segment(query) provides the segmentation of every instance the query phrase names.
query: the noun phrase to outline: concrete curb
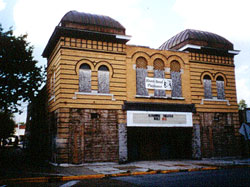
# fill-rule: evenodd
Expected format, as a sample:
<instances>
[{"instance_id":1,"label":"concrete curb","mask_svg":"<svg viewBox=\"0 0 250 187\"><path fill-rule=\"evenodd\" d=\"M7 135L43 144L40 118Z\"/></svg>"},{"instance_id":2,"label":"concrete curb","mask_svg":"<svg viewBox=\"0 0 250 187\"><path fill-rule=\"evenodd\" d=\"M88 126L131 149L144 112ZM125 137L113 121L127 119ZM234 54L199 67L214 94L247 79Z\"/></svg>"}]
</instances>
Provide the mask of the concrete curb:
<instances>
[{"instance_id":1,"label":"concrete curb","mask_svg":"<svg viewBox=\"0 0 250 187\"><path fill-rule=\"evenodd\" d=\"M250 165L235 165L233 166L212 166L201 168L182 169L168 170L151 170L144 172L131 172L112 174L105 174L87 175L67 176L52 176L44 177L24 178L4 179L0 179L0 184L25 183L39 183L46 182L48 183L66 181L76 180L93 179L97 179L114 177L133 176L143 175L162 174L184 172L205 171L210 170L228 169L239 168L250 167Z\"/></svg>"}]
</instances>

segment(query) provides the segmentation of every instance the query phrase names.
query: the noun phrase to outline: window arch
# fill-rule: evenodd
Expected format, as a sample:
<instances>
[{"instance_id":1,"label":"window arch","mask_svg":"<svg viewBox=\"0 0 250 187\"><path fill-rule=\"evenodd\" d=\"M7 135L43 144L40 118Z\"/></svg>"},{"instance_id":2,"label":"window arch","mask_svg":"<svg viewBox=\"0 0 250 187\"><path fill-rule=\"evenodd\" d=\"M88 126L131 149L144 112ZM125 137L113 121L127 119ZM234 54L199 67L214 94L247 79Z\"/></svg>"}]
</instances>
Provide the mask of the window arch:
<instances>
[{"instance_id":1,"label":"window arch","mask_svg":"<svg viewBox=\"0 0 250 187\"><path fill-rule=\"evenodd\" d=\"M172 89L171 96L174 97L182 97L182 89L181 72L181 67L179 62L177 61L172 61L170 65L170 70L172 82Z\"/></svg>"},{"instance_id":2,"label":"window arch","mask_svg":"<svg viewBox=\"0 0 250 187\"><path fill-rule=\"evenodd\" d=\"M203 78L204 91L204 95L205 99L212 99L212 94L211 81L211 77L209 75L205 75Z\"/></svg>"},{"instance_id":3,"label":"window arch","mask_svg":"<svg viewBox=\"0 0 250 187\"><path fill-rule=\"evenodd\" d=\"M79 91L82 92L91 92L91 69L89 65L87 64L82 64L79 69Z\"/></svg>"},{"instance_id":4,"label":"window arch","mask_svg":"<svg viewBox=\"0 0 250 187\"><path fill-rule=\"evenodd\" d=\"M136 60L136 95L142 95L147 96L148 94L148 92L145 85L145 79L147 76L147 62L145 58L143 57L138 57Z\"/></svg>"},{"instance_id":5,"label":"window arch","mask_svg":"<svg viewBox=\"0 0 250 187\"><path fill-rule=\"evenodd\" d=\"M109 93L110 91L110 79L109 81L110 75L109 70L107 66L103 65L101 65L98 69L98 92L101 93Z\"/></svg>"},{"instance_id":6,"label":"window arch","mask_svg":"<svg viewBox=\"0 0 250 187\"><path fill-rule=\"evenodd\" d=\"M217 94L217 99L225 99L225 95L224 84L224 78L222 76L218 76L216 79Z\"/></svg>"},{"instance_id":7,"label":"window arch","mask_svg":"<svg viewBox=\"0 0 250 187\"><path fill-rule=\"evenodd\" d=\"M159 59L156 59L153 64L154 66L154 78L160 78L164 79L165 77L164 64L163 60ZM164 96L166 95L165 90L161 90L155 89L154 91L154 95L157 96Z\"/></svg>"}]
</instances>

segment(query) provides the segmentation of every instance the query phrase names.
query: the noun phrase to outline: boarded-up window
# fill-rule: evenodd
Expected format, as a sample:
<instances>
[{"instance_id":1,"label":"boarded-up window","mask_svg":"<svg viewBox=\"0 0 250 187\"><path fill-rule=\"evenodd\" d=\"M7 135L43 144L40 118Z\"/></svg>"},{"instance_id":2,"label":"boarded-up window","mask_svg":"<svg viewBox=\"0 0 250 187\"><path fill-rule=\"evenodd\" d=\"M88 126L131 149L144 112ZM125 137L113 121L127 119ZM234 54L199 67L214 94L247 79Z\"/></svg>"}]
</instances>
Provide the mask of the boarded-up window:
<instances>
[{"instance_id":1,"label":"boarded-up window","mask_svg":"<svg viewBox=\"0 0 250 187\"><path fill-rule=\"evenodd\" d=\"M145 83L145 79L147 76L147 62L145 58L141 57L139 57L138 59L137 57L136 64L136 94L139 95L147 96L148 95L148 91L147 91Z\"/></svg>"},{"instance_id":2,"label":"boarded-up window","mask_svg":"<svg viewBox=\"0 0 250 187\"><path fill-rule=\"evenodd\" d=\"M204 95L206 99L212 99L212 95L211 82L211 77L209 75L205 75L203 79L204 91Z\"/></svg>"},{"instance_id":3,"label":"boarded-up window","mask_svg":"<svg viewBox=\"0 0 250 187\"><path fill-rule=\"evenodd\" d=\"M174 97L182 97L182 90L181 73L181 67L179 62L175 61L173 61L172 63L171 61L170 67L172 83L172 89L171 96Z\"/></svg>"},{"instance_id":4,"label":"boarded-up window","mask_svg":"<svg viewBox=\"0 0 250 187\"><path fill-rule=\"evenodd\" d=\"M79 73L79 91L82 92L91 92L91 69L89 65L87 64L83 64L80 66Z\"/></svg>"},{"instance_id":5,"label":"boarded-up window","mask_svg":"<svg viewBox=\"0 0 250 187\"><path fill-rule=\"evenodd\" d=\"M157 78L163 78L163 79L165 78L164 63L161 59L156 59L154 62L154 77ZM164 96L166 95L165 90L163 90L155 89L154 92L154 96Z\"/></svg>"},{"instance_id":6,"label":"boarded-up window","mask_svg":"<svg viewBox=\"0 0 250 187\"><path fill-rule=\"evenodd\" d=\"M51 72L53 73L50 75L50 97L55 95L55 72Z\"/></svg>"},{"instance_id":7,"label":"boarded-up window","mask_svg":"<svg viewBox=\"0 0 250 187\"><path fill-rule=\"evenodd\" d=\"M110 91L110 90L109 87L110 89L109 83L110 83L109 79L110 75L109 70L106 66L103 65L99 67L98 72L98 92L101 93L109 93Z\"/></svg>"},{"instance_id":8,"label":"boarded-up window","mask_svg":"<svg viewBox=\"0 0 250 187\"><path fill-rule=\"evenodd\" d=\"M53 72L52 83L52 94L55 95L55 72Z\"/></svg>"},{"instance_id":9,"label":"boarded-up window","mask_svg":"<svg viewBox=\"0 0 250 187\"><path fill-rule=\"evenodd\" d=\"M217 92L217 98L220 99L225 99L224 83L224 81L223 77L219 76L218 76L216 80Z\"/></svg>"}]
</instances>

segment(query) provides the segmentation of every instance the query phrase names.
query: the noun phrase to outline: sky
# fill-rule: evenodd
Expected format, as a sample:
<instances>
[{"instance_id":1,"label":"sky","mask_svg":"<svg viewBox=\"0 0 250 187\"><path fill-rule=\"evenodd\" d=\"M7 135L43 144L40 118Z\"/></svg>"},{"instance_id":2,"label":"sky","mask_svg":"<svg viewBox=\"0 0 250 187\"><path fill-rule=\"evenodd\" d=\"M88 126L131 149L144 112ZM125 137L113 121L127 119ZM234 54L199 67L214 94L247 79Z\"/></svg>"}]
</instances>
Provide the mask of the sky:
<instances>
[{"instance_id":1,"label":"sky","mask_svg":"<svg viewBox=\"0 0 250 187\"><path fill-rule=\"evenodd\" d=\"M109 0L21 0L0 0L0 22L5 29L12 27L15 35L28 34L28 40L34 47L34 58L39 61L38 66L46 66L46 60L41 55L53 31L60 21L64 14L71 10L76 10L80 12L105 15L109 16L118 21L126 28L126 34L132 36L128 44L147 46L153 48L157 48L171 37L186 29L194 29L212 32L224 37L233 43L235 50L240 50L239 55L235 56L235 69L236 75L237 97L238 101L244 98L250 108L250 25L249 23L250 13L249 9L250 5L250 0L168 0ZM26 118L26 103L21 107L25 112L21 115L16 115L16 122L25 122Z\"/></svg>"}]
</instances>

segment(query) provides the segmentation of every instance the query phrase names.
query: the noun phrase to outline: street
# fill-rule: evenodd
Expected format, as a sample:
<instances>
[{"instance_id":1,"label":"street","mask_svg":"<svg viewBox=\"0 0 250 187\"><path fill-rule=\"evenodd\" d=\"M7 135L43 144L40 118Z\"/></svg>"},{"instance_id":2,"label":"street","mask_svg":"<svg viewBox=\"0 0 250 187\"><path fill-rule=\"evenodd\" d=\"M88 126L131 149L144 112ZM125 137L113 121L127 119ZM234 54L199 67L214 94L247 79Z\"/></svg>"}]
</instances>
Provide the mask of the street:
<instances>
[{"instance_id":1,"label":"street","mask_svg":"<svg viewBox=\"0 0 250 187\"><path fill-rule=\"evenodd\" d=\"M138 176L115 177L99 179L77 180L61 182L41 183L19 183L18 186L49 186L58 187L81 186L85 186L92 187L102 186L106 187L111 186L138 186L163 187L167 186L169 187L173 186L179 187L184 186L182 187L193 186L199 187L214 186L220 186L220 187L224 186L228 187L229 186L250 186L250 168L236 168L234 169L212 170L205 171L189 172L183 172L167 174L142 175ZM18 184L6 185L9 186L15 186Z\"/></svg>"},{"instance_id":2,"label":"street","mask_svg":"<svg viewBox=\"0 0 250 187\"><path fill-rule=\"evenodd\" d=\"M27 157L22 148L6 147L0 151L0 187L7 186L51 186L56 187L60 186L64 187L75 186L179 186L250 186L250 167L248 160L236 160L230 161L226 160L194 161L153 161L129 163L125 165L121 165L112 163L88 164L83 166L75 167L63 167L53 166L47 163L39 162ZM162 170L175 171L167 174L142 174L138 171L146 171L147 168L155 171ZM113 177L111 172L120 173L127 171L129 175L122 177ZM80 176L92 176L99 175L103 173L103 177L98 177L95 179L87 179L81 180ZM42 178L50 182L40 182ZM15 182L11 182L11 179L20 179ZM232 163L238 163L238 165L232 165Z\"/></svg>"},{"instance_id":3,"label":"street","mask_svg":"<svg viewBox=\"0 0 250 187\"><path fill-rule=\"evenodd\" d=\"M235 168L237 169L214 170L203 171L191 172L183 172L168 174L145 175L143 176L121 177L116 178L116 180L128 182L128 183L140 186L169 186L167 187L176 186L180 187L183 186L203 186L201 187L210 186L250 186L250 168Z\"/></svg>"}]
</instances>

